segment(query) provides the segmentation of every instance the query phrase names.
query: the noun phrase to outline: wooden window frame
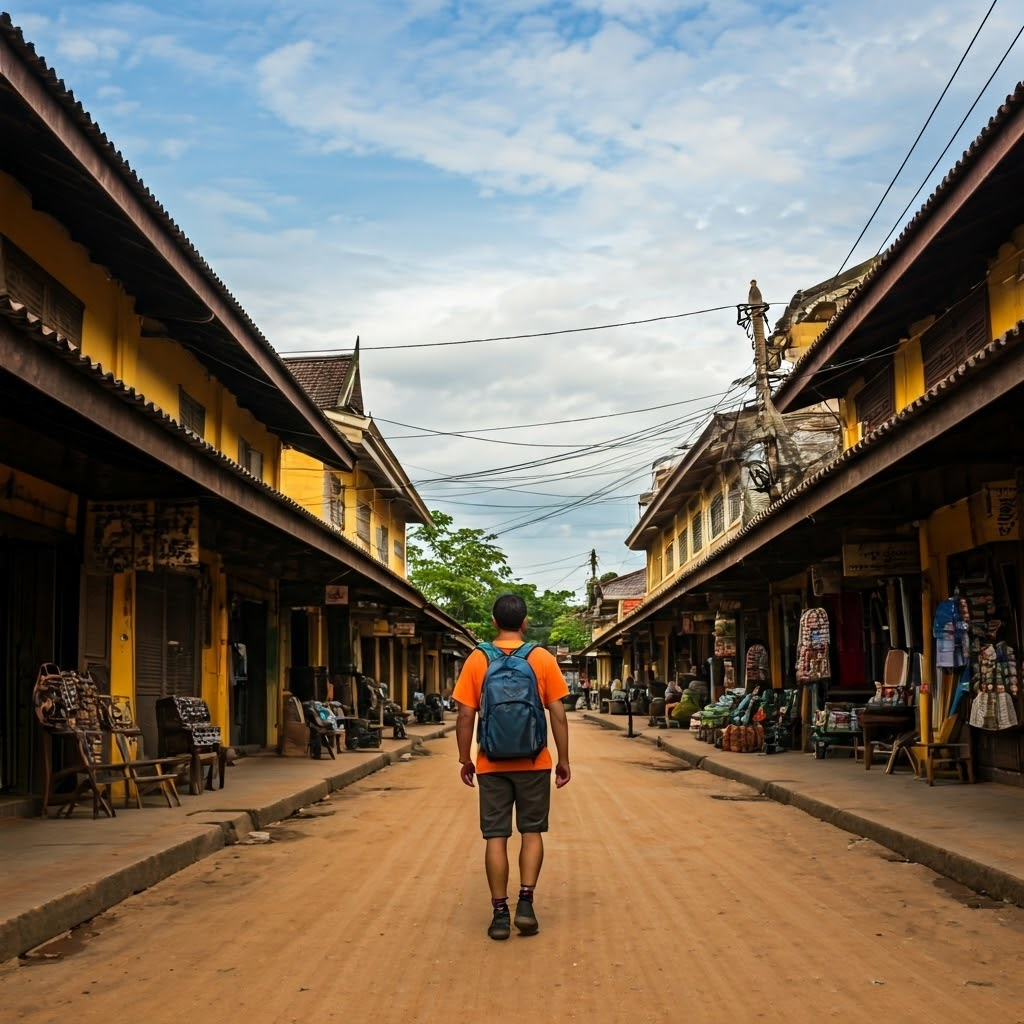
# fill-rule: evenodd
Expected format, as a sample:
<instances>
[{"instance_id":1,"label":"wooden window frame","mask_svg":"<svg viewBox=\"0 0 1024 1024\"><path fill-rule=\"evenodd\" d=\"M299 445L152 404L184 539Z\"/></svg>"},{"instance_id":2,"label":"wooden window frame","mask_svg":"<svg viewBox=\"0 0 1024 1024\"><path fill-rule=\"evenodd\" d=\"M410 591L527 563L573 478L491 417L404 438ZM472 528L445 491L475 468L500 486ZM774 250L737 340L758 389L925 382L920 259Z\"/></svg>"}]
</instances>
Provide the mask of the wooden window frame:
<instances>
[{"instance_id":1,"label":"wooden window frame","mask_svg":"<svg viewBox=\"0 0 1024 1024\"><path fill-rule=\"evenodd\" d=\"M205 436L206 407L186 391L184 387L179 385L179 410L178 421L180 426L201 438Z\"/></svg>"},{"instance_id":2,"label":"wooden window frame","mask_svg":"<svg viewBox=\"0 0 1024 1024\"><path fill-rule=\"evenodd\" d=\"M857 420L863 424L864 434L869 432L892 418L896 413L895 390L895 376L893 363L889 362L882 370L864 384L854 399Z\"/></svg>"},{"instance_id":3,"label":"wooden window frame","mask_svg":"<svg viewBox=\"0 0 1024 1024\"><path fill-rule=\"evenodd\" d=\"M987 288L982 286L960 301L944 314L921 335L920 343L925 389L929 390L956 370L991 340Z\"/></svg>"}]
</instances>

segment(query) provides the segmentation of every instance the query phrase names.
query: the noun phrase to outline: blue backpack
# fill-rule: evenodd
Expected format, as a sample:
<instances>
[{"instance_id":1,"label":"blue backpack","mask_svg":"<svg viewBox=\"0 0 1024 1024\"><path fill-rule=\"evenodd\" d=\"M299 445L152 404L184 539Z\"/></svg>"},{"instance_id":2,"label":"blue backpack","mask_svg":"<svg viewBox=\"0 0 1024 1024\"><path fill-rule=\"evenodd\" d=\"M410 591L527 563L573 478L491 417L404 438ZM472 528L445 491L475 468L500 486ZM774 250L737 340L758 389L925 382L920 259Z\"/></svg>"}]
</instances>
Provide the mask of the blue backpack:
<instances>
[{"instance_id":1,"label":"blue backpack","mask_svg":"<svg viewBox=\"0 0 1024 1024\"><path fill-rule=\"evenodd\" d=\"M540 697L536 675L526 658L538 644L529 641L508 655L491 643L483 642L477 646L489 659L481 690L480 715L477 739L482 752L492 761L528 758L534 759L547 744L547 723Z\"/></svg>"}]
</instances>

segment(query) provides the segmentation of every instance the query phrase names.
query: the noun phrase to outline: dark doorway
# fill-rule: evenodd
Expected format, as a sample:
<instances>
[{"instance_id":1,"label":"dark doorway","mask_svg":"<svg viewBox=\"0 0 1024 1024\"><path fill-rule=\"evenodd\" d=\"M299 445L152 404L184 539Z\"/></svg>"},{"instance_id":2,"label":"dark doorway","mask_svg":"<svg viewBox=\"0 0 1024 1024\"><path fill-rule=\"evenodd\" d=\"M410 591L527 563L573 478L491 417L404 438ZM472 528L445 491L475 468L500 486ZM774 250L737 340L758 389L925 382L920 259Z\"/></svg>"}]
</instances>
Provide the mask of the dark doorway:
<instances>
[{"instance_id":1,"label":"dark doorway","mask_svg":"<svg viewBox=\"0 0 1024 1024\"><path fill-rule=\"evenodd\" d=\"M71 552L53 545L0 535L0 792L26 794L33 791L38 743L31 703L32 690L41 663L56 662L62 667L75 669L78 561Z\"/></svg>"},{"instance_id":2,"label":"dark doorway","mask_svg":"<svg viewBox=\"0 0 1024 1024\"><path fill-rule=\"evenodd\" d=\"M233 602L229 628L229 645L231 657L231 742L235 745L267 745L267 612L265 603L251 600L238 600Z\"/></svg>"},{"instance_id":3,"label":"dark doorway","mask_svg":"<svg viewBox=\"0 0 1024 1024\"><path fill-rule=\"evenodd\" d=\"M136 572L136 607L135 640L137 713L146 751L155 753L159 747L155 708L157 699L164 696L200 696L200 674L198 577L172 572Z\"/></svg>"}]
</instances>

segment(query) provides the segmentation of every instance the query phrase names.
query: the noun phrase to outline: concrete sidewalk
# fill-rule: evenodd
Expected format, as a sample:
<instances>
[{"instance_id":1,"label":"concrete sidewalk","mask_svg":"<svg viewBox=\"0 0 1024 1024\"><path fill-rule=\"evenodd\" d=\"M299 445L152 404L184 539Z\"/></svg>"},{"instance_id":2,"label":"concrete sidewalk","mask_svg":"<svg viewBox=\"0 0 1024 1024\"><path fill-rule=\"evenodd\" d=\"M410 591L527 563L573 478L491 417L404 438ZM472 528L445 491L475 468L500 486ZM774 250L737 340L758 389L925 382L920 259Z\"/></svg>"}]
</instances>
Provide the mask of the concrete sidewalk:
<instances>
[{"instance_id":1,"label":"concrete sidewalk","mask_svg":"<svg viewBox=\"0 0 1024 1024\"><path fill-rule=\"evenodd\" d=\"M40 945L193 863L264 828L409 754L423 741L441 738L455 729L452 716L445 724L409 726L407 740L383 739L381 749L339 752L335 760L277 756L273 751L242 757L226 769L225 789L208 790L193 797L180 790L181 808L168 808L159 793L145 796L143 809L115 804L116 817L92 820L91 799L79 804L71 819L0 817L0 962Z\"/></svg>"},{"instance_id":2,"label":"concrete sidewalk","mask_svg":"<svg viewBox=\"0 0 1024 1024\"><path fill-rule=\"evenodd\" d=\"M857 836L868 838L906 858L988 896L1024 906L1024 787L994 783L964 784L954 780L937 780L932 788L904 765L888 775L877 761L870 770L841 749L823 759L795 751L769 755L723 752L686 730L649 728L646 718L634 719L635 742L653 744L703 770L747 785L767 798L790 805ZM609 729L626 732L627 724L623 717L588 713L581 716Z\"/></svg>"},{"instance_id":3,"label":"concrete sidewalk","mask_svg":"<svg viewBox=\"0 0 1024 1024\"><path fill-rule=\"evenodd\" d=\"M269 752L243 758L228 768L225 789L181 796L182 808L168 809L155 793L147 797L144 809L119 809L116 818L92 820L90 803L80 806L71 819L0 818L0 961L25 953L193 863L392 763L426 740L438 740L431 749L455 756L453 722L410 727L408 741L384 740L381 750L344 751L335 759L281 758ZM944 780L931 787L904 768L889 776L877 765L869 771L841 753L823 760L794 751L770 756L721 752L685 730L660 730L634 720L635 743L655 745L701 769L746 785L766 797L790 805L853 834L867 838L972 889L1024 906L1024 789L992 783L969 785ZM626 729L625 717L573 712L570 721L604 727L619 744Z\"/></svg>"}]
</instances>

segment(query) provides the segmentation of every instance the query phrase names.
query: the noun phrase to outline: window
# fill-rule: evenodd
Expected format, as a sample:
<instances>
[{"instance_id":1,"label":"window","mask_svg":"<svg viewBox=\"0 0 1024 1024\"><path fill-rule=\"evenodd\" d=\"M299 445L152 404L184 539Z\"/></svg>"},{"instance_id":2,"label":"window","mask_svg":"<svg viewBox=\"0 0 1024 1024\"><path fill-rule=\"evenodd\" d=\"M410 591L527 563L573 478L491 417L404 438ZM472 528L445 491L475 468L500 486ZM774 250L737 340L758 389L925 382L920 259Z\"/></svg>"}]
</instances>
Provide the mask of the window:
<instances>
[{"instance_id":1,"label":"window","mask_svg":"<svg viewBox=\"0 0 1024 1024\"><path fill-rule=\"evenodd\" d=\"M404 551L404 542L396 538L393 542L393 551L395 559L404 565L405 558Z\"/></svg>"},{"instance_id":2,"label":"window","mask_svg":"<svg viewBox=\"0 0 1024 1024\"><path fill-rule=\"evenodd\" d=\"M650 584L652 588L661 581L663 574L662 566L663 565L661 553L653 556L650 565Z\"/></svg>"},{"instance_id":3,"label":"window","mask_svg":"<svg viewBox=\"0 0 1024 1024\"><path fill-rule=\"evenodd\" d=\"M84 304L50 274L7 238L0 234L0 293L24 306L47 326L55 330L76 346L81 347Z\"/></svg>"},{"instance_id":4,"label":"window","mask_svg":"<svg viewBox=\"0 0 1024 1024\"><path fill-rule=\"evenodd\" d=\"M895 413L894 369L891 363L867 382L856 396L855 401L857 419L864 424L865 434L890 419Z\"/></svg>"},{"instance_id":5,"label":"window","mask_svg":"<svg viewBox=\"0 0 1024 1024\"><path fill-rule=\"evenodd\" d=\"M684 526L680 531L677 538L677 548L680 568L688 559L688 529Z\"/></svg>"},{"instance_id":6,"label":"window","mask_svg":"<svg viewBox=\"0 0 1024 1024\"><path fill-rule=\"evenodd\" d=\"M335 473L329 471L325 473L324 504L324 519L339 530L344 530L345 520L344 487L341 477Z\"/></svg>"},{"instance_id":7,"label":"window","mask_svg":"<svg viewBox=\"0 0 1024 1024\"><path fill-rule=\"evenodd\" d=\"M695 554L701 550L703 546L703 531L702 510L698 507L692 515L690 526L690 531L692 543L692 551Z\"/></svg>"},{"instance_id":8,"label":"window","mask_svg":"<svg viewBox=\"0 0 1024 1024\"><path fill-rule=\"evenodd\" d=\"M376 532L376 540L377 558L386 565L389 559L389 532L387 526L379 526Z\"/></svg>"},{"instance_id":9,"label":"window","mask_svg":"<svg viewBox=\"0 0 1024 1024\"><path fill-rule=\"evenodd\" d=\"M725 506L723 493L719 489L710 503L709 514L709 521L711 537L716 537L723 533L725 525Z\"/></svg>"},{"instance_id":10,"label":"window","mask_svg":"<svg viewBox=\"0 0 1024 1024\"><path fill-rule=\"evenodd\" d=\"M921 337L921 352L925 378L925 388L929 389L953 372L971 356L982 348L990 339L986 288L981 287L944 314Z\"/></svg>"},{"instance_id":11,"label":"window","mask_svg":"<svg viewBox=\"0 0 1024 1024\"><path fill-rule=\"evenodd\" d=\"M743 506L742 493L738 478L730 483L728 490L728 520L730 524L737 522L741 519Z\"/></svg>"},{"instance_id":12,"label":"window","mask_svg":"<svg viewBox=\"0 0 1024 1024\"><path fill-rule=\"evenodd\" d=\"M239 464L255 477L262 480L263 476L263 454L253 447L243 438L239 438Z\"/></svg>"},{"instance_id":13,"label":"window","mask_svg":"<svg viewBox=\"0 0 1024 1024\"><path fill-rule=\"evenodd\" d=\"M178 419L181 426L200 437L204 437L205 431L205 407L179 386L179 414Z\"/></svg>"},{"instance_id":14,"label":"window","mask_svg":"<svg viewBox=\"0 0 1024 1024\"><path fill-rule=\"evenodd\" d=\"M358 538L362 540L368 545L370 541L371 519L371 510L369 505L362 502L357 503L357 512L356 533Z\"/></svg>"},{"instance_id":15,"label":"window","mask_svg":"<svg viewBox=\"0 0 1024 1024\"><path fill-rule=\"evenodd\" d=\"M669 541L665 548L664 557L665 573L667 577L674 572L675 567L674 560L674 546L672 541Z\"/></svg>"}]
</instances>

